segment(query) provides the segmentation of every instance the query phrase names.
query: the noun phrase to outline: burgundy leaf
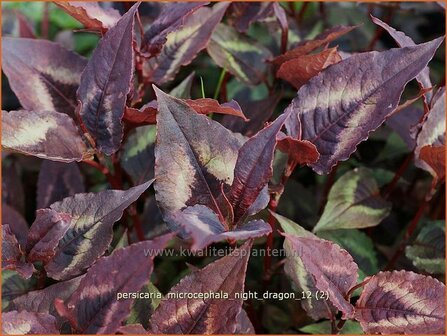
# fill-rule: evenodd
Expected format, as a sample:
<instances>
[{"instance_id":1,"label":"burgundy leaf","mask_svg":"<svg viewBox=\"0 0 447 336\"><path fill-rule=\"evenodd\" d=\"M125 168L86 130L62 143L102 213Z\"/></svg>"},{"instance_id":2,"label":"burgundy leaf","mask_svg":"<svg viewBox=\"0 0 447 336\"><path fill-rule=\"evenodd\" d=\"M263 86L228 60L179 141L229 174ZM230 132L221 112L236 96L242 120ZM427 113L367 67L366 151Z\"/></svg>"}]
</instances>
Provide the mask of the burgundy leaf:
<instances>
[{"instance_id":1,"label":"burgundy leaf","mask_svg":"<svg viewBox=\"0 0 447 336\"><path fill-rule=\"evenodd\" d=\"M444 146L436 146L428 145L421 148L419 154L419 158L427 164L431 169L434 173L437 180L442 180L445 176L446 147Z\"/></svg>"},{"instance_id":2,"label":"burgundy leaf","mask_svg":"<svg viewBox=\"0 0 447 336\"><path fill-rule=\"evenodd\" d=\"M315 278L315 286L321 291L327 291L329 294L329 299L333 305L343 312L343 319L353 318L354 308L345 298L347 293L356 283L358 275L358 267L348 252L332 242L314 237L300 237L290 234L283 234L291 245L293 252L298 254L302 261L305 269Z\"/></svg>"},{"instance_id":3,"label":"burgundy leaf","mask_svg":"<svg viewBox=\"0 0 447 336\"><path fill-rule=\"evenodd\" d=\"M230 190L228 198L234 209L234 221L237 223L245 217L247 210L256 199L261 191L271 178L273 173L272 164L277 135L289 114L285 113L280 116L271 124L259 132L251 138L240 148L234 172L234 180Z\"/></svg>"},{"instance_id":4,"label":"burgundy leaf","mask_svg":"<svg viewBox=\"0 0 447 336\"><path fill-rule=\"evenodd\" d=\"M16 238L12 232L8 224L2 224L2 269L15 270L20 273L22 277L27 279L30 278L35 270L32 264L22 260L24 255L20 246Z\"/></svg>"},{"instance_id":5,"label":"burgundy leaf","mask_svg":"<svg viewBox=\"0 0 447 336\"><path fill-rule=\"evenodd\" d=\"M270 118L274 111L274 110L280 99L280 95L273 95L261 100L256 100L254 101L249 98L249 90L246 94L241 97L237 96L236 99L239 103L246 116L250 120L246 121L242 119L234 116L225 115L220 122L224 126L234 132L240 133L247 136L252 136L262 129L264 125Z\"/></svg>"},{"instance_id":6,"label":"burgundy leaf","mask_svg":"<svg viewBox=\"0 0 447 336\"><path fill-rule=\"evenodd\" d=\"M125 108L126 98L130 88L134 65L134 54L132 44L133 38L134 16L140 3L137 3L109 30L100 41L81 76L81 82L77 94L80 103L79 113L86 128L96 142L98 150L108 155L112 154L119 148L122 139L123 127L121 123Z\"/></svg>"},{"instance_id":7,"label":"burgundy leaf","mask_svg":"<svg viewBox=\"0 0 447 336\"><path fill-rule=\"evenodd\" d=\"M143 73L155 83L159 85L163 84L173 79L182 66L189 64L195 58L199 52L207 46L212 33L222 18L229 4L230 3L217 3L212 8L206 7L200 8L186 18L184 24L181 29L170 33L167 37L167 41L160 53L156 58L152 58L144 62Z\"/></svg>"},{"instance_id":8,"label":"burgundy leaf","mask_svg":"<svg viewBox=\"0 0 447 336\"><path fill-rule=\"evenodd\" d=\"M417 137L415 152L415 162L416 166L425 169L437 179L443 178L443 164L445 167L445 161L442 160L442 155L445 155L445 148L444 151L441 149L445 147L445 135L446 131L445 120L445 89L438 94L430 110L426 119L423 123L420 131ZM426 148L423 154L422 152L422 148ZM437 149L434 147L440 147Z\"/></svg>"},{"instance_id":9,"label":"burgundy leaf","mask_svg":"<svg viewBox=\"0 0 447 336\"><path fill-rule=\"evenodd\" d=\"M285 153L289 154L289 159L293 160L296 163L302 165L310 164L314 163L319 159L320 155L318 151L315 146L310 142L306 140L301 140L295 139L280 132L277 137L278 143L278 149Z\"/></svg>"},{"instance_id":10,"label":"burgundy leaf","mask_svg":"<svg viewBox=\"0 0 447 336\"><path fill-rule=\"evenodd\" d=\"M299 42L293 49L288 51L282 55L278 56L272 60L273 64L280 65L287 61L291 60L297 57L305 55L313 51L318 48L323 46L344 35L356 28L356 26L336 26L326 30L311 40L307 40Z\"/></svg>"},{"instance_id":11,"label":"burgundy leaf","mask_svg":"<svg viewBox=\"0 0 447 336\"><path fill-rule=\"evenodd\" d=\"M23 108L29 110L47 110L65 113L73 117L77 103L76 96L76 91L80 82L81 74L85 67L87 62L85 58L65 49L56 43L39 39L13 38L3 37L2 42L2 69L8 78L10 86L18 98Z\"/></svg>"},{"instance_id":12,"label":"burgundy leaf","mask_svg":"<svg viewBox=\"0 0 447 336\"><path fill-rule=\"evenodd\" d=\"M226 213L217 199L221 194L221 184L231 185L233 177L233 173L237 158L237 152L240 146L239 141L226 129L221 125L203 115L199 115L183 101L170 96L155 88L159 109L157 116L157 139L155 149L155 187L157 202L164 212L175 212L189 206L200 204L205 205L218 214L220 221L224 220Z\"/></svg>"},{"instance_id":13,"label":"burgundy leaf","mask_svg":"<svg viewBox=\"0 0 447 336\"><path fill-rule=\"evenodd\" d=\"M48 207L54 202L59 201L68 196L72 196L77 193L81 193L85 191L83 178L79 169L75 163L67 164L49 161L43 161L40 169L37 190L37 208L39 209Z\"/></svg>"},{"instance_id":14,"label":"burgundy leaf","mask_svg":"<svg viewBox=\"0 0 447 336\"><path fill-rule=\"evenodd\" d=\"M262 220L253 220L236 227L234 230L230 231L224 227L215 213L204 205L196 205L192 207L188 207L182 211L170 215L170 219L176 222L181 223L184 228L192 237L194 242L191 248L193 251L201 250L212 243L227 240L245 240L249 238L257 238L271 233L271 226Z\"/></svg>"},{"instance_id":15,"label":"burgundy leaf","mask_svg":"<svg viewBox=\"0 0 447 336\"><path fill-rule=\"evenodd\" d=\"M152 23L148 31L145 32L143 42L142 51L149 54L148 56L155 56L159 54L167 40L168 34L181 28L185 23L187 17L203 6L209 4L209 2L187 2L183 3L179 2L165 3L156 21Z\"/></svg>"},{"instance_id":16,"label":"burgundy leaf","mask_svg":"<svg viewBox=\"0 0 447 336\"><path fill-rule=\"evenodd\" d=\"M122 326L118 328L117 333L118 334L129 334L133 335L138 334L148 334L148 333L141 324L130 324L128 325Z\"/></svg>"},{"instance_id":17,"label":"burgundy leaf","mask_svg":"<svg viewBox=\"0 0 447 336\"><path fill-rule=\"evenodd\" d=\"M285 125L289 135L295 138L312 142L320 153L320 159L310 166L319 174L328 173L337 162L345 160L354 152L358 144L367 139L369 133L381 125L387 116L396 108L405 85L419 74L422 69L426 66L443 40L443 37L414 47L400 48L382 52L369 52L354 55L326 69L301 87L289 108L293 110Z\"/></svg>"},{"instance_id":18,"label":"burgundy leaf","mask_svg":"<svg viewBox=\"0 0 447 336\"><path fill-rule=\"evenodd\" d=\"M68 115L51 111L31 111L21 110L8 112L2 110L2 146L3 148L21 153L55 161L67 162L80 161L90 158L92 154L82 139L74 122Z\"/></svg>"},{"instance_id":19,"label":"burgundy leaf","mask_svg":"<svg viewBox=\"0 0 447 336\"><path fill-rule=\"evenodd\" d=\"M292 84L297 90L310 79L318 74L324 69L331 65L340 62L341 58L337 51L337 47L333 48L327 49L317 54L299 56L281 64L276 74L277 77L285 80Z\"/></svg>"},{"instance_id":20,"label":"burgundy leaf","mask_svg":"<svg viewBox=\"0 0 447 336\"><path fill-rule=\"evenodd\" d=\"M10 311L12 312L2 313L2 334L8 335L9 334L15 335L22 334L58 334L60 333L56 326L56 321L55 317L48 314L24 311Z\"/></svg>"},{"instance_id":21,"label":"burgundy leaf","mask_svg":"<svg viewBox=\"0 0 447 336\"><path fill-rule=\"evenodd\" d=\"M73 279L57 283L40 290L31 291L12 300L8 309L20 311L25 310L39 313L43 313L53 315L56 319L58 327L66 321L57 314L54 304L54 300L57 298L68 299L71 295L78 287L81 280L84 275L82 275Z\"/></svg>"},{"instance_id":22,"label":"burgundy leaf","mask_svg":"<svg viewBox=\"0 0 447 336\"><path fill-rule=\"evenodd\" d=\"M241 311L242 299L235 297L235 293L243 293L244 287L245 275L252 242L248 241L230 254L183 278L162 301L152 316L151 323L152 328L151 333L159 334L163 333L168 334L234 334L238 324L238 316ZM218 294L227 293L228 298L211 298L207 299L199 298L175 298L181 293L203 293ZM175 296L169 299L170 294Z\"/></svg>"},{"instance_id":23,"label":"burgundy leaf","mask_svg":"<svg viewBox=\"0 0 447 336\"><path fill-rule=\"evenodd\" d=\"M255 330L245 310L241 309L237 319L238 319L237 326L235 331L234 334L255 334Z\"/></svg>"},{"instance_id":24,"label":"burgundy leaf","mask_svg":"<svg viewBox=\"0 0 447 336\"><path fill-rule=\"evenodd\" d=\"M445 334L445 285L439 281L431 277L405 271L395 271L391 272L381 272L371 278L365 286L357 303L355 317L361 324L363 330L369 334Z\"/></svg>"},{"instance_id":25,"label":"burgundy leaf","mask_svg":"<svg viewBox=\"0 0 447 336\"><path fill-rule=\"evenodd\" d=\"M156 254L160 252L171 238L173 234L168 234L150 241L136 243L124 248L116 250L109 256L101 258L92 266L68 300L55 299L55 305L58 313L69 320L72 326L81 334L111 334L116 332L129 313L133 299L127 299L116 300L118 293L138 292L148 281L153 269L153 260Z\"/></svg>"},{"instance_id":26,"label":"burgundy leaf","mask_svg":"<svg viewBox=\"0 0 447 336\"><path fill-rule=\"evenodd\" d=\"M136 200L151 185L152 180L124 191L118 190L107 190L96 193L78 194L51 205L50 209L38 210L36 219L30 229L27 247L31 259L44 261L47 274L54 279L59 280L69 279L80 274L91 265L105 252L112 240L113 230L113 224L120 219L125 209Z\"/></svg>"},{"instance_id":27,"label":"burgundy leaf","mask_svg":"<svg viewBox=\"0 0 447 336\"><path fill-rule=\"evenodd\" d=\"M5 153L3 153L2 160L2 203L6 203L12 207L20 213L24 213L25 209L25 202L24 187L22 182L20 165L18 163L15 159L10 160L5 158Z\"/></svg>"},{"instance_id":28,"label":"burgundy leaf","mask_svg":"<svg viewBox=\"0 0 447 336\"><path fill-rule=\"evenodd\" d=\"M234 116L240 118L245 121L249 121L248 120L243 113L241 108L237 102L233 100L229 102L221 104L216 100L208 98L200 98L195 100L189 99L183 99L184 102L198 113L201 114L209 114L214 113ZM125 109L124 120L130 123L139 125L152 124L156 124L156 117L158 106L156 99L146 104L139 109L128 107Z\"/></svg>"},{"instance_id":29,"label":"burgundy leaf","mask_svg":"<svg viewBox=\"0 0 447 336\"><path fill-rule=\"evenodd\" d=\"M410 106L395 114L386 120L386 124L398 134L405 142L410 150L414 150L416 143L416 135L413 131L415 126L417 126L421 119L424 113L424 112L421 108Z\"/></svg>"},{"instance_id":30,"label":"burgundy leaf","mask_svg":"<svg viewBox=\"0 0 447 336\"><path fill-rule=\"evenodd\" d=\"M16 211L15 209L4 203L3 202L1 211L2 215L2 224L8 224L11 231L17 239L20 245L24 246L28 232L29 228L28 224L21 214Z\"/></svg>"},{"instance_id":31,"label":"burgundy leaf","mask_svg":"<svg viewBox=\"0 0 447 336\"><path fill-rule=\"evenodd\" d=\"M399 47L407 47L416 46L413 40L402 32L396 30L384 22L377 18L370 14L370 16L373 22L387 31L390 35L396 42ZM431 88L432 86L429 73L429 68L425 67L416 78L416 79L423 88ZM427 91L427 98L430 99L431 93Z\"/></svg>"},{"instance_id":32,"label":"burgundy leaf","mask_svg":"<svg viewBox=\"0 0 447 336\"><path fill-rule=\"evenodd\" d=\"M117 10L112 8L102 8L98 2L66 1L57 1L56 4L80 22L89 30L96 30L102 32L104 32L113 27L121 17L121 16Z\"/></svg>"}]
</instances>

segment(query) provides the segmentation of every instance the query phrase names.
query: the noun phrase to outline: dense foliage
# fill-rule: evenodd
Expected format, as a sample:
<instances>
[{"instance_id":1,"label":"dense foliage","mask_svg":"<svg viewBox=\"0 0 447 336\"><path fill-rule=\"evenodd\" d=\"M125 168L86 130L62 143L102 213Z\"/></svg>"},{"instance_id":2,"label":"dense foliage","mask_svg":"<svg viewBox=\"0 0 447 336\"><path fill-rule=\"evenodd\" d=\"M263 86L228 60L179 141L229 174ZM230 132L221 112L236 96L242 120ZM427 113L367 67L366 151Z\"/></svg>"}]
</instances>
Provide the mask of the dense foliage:
<instances>
[{"instance_id":1,"label":"dense foliage","mask_svg":"<svg viewBox=\"0 0 447 336\"><path fill-rule=\"evenodd\" d=\"M118 334L374 333L445 334L445 195L445 156L444 9L436 3L353 4L349 3L211 3L205 2L129 3L58 2L54 3L6 3L3 8L2 47L3 94L2 119L2 325L4 334Z\"/></svg>"}]
</instances>

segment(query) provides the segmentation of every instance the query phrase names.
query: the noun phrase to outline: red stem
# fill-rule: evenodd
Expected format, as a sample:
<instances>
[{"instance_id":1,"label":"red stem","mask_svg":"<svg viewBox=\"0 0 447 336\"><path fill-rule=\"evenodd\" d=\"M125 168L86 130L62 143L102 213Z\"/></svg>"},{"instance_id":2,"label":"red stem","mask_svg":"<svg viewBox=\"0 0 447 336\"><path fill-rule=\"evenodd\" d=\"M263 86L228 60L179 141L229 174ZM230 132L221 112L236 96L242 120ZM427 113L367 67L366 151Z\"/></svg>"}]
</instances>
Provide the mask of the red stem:
<instances>
[{"instance_id":1,"label":"red stem","mask_svg":"<svg viewBox=\"0 0 447 336\"><path fill-rule=\"evenodd\" d=\"M404 173L413 159L415 153L411 152L406 158L396 172L391 182L389 183L384 192L384 196L382 196L386 199L388 199L397 184L397 183Z\"/></svg>"}]
</instances>

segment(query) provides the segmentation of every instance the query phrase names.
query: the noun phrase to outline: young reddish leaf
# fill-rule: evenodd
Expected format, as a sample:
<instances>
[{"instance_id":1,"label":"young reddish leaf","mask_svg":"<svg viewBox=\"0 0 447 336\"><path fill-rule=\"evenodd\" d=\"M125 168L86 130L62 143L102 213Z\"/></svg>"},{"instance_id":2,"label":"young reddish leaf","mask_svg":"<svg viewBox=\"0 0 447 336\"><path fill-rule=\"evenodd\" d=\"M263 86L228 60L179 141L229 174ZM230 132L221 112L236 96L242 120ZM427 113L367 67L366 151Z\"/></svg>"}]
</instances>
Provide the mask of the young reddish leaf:
<instances>
[{"instance_id":1,"label":"young reddish leaf","mask_svg":"<svg viewBox=\"0 0 447 336\"><path fill-rule=\"evenodd\" d=\"M59 314L68 319L75 330L82 334L112 334L116 332L130 311L133 299L117 299L118 293L138 292L149 279L153 269L153 258L162 250L173 235L169 234L157 238L153 240L136 243L124 248L116 250L109 256L100 258L88 271L77 288L67 301L56 299L54 303Z\"/></svg>"},{"instance_id":2,"label":"young reddish leaf","mask_svg":"<svg viewBox=\"0 0 447 336\"><path fill-rule=\"evenodd\" d=\"M380 333L387 334L403 333L408 334L445 334L445 285L439 281L431 277L405 271L395 271L391 272L381 272L371 278L364 288L356 305L355 319L359 321L365 333L372 334Z\"/></svg>"},{"instance_id":3,"label":"young reddish leaf","mask_svg":"<svg viewBox=\"0 0 447 336\"><path fill-rule=\"evenodd\" d=\"M246 215L247 210L256 199L261 191L272 177L273 171L272 164L276 142L276 137L290 113L284 113L278 117L275 121L251 138L240 148L234 172L234 181L228 194L228 198L234 209L234 219L235 223L239 223Z\"/></svg>"},{"instance_id":4,"label":"young reddish leaf","mask_svg":"<svg viewBox=\"0 0 447 336\"><path fill-rule=\"evenodd\" d=\"M162 209L166 212L175 212L189 206L200 204L207 206L219 215L219 219L223 221L226 212L221 209L217 198L221 195L221 184L231 184L233 179L233 173L237 158L237 152L240 146L239 141L226 129L221 125L203 115L199 115L184 102L166 94L155 87L159 109L157 116L157 139L155 149L155 175L156 179L155 188L157 201Z\"/></svg>"},{"instance_id":5,"label":"young reddish leaf","mask_svg":"<svg viewBox=\"0 0 447 336\"><path fill-rule=\"evenodd\" d=\"M31 111L22 110L7 112L2 110L2 147L6 149L50 160L65 162L81 161L90 158L92 154L82 139L74 122L68 115L51 111Z\"/></svg>"},{"instance_id":6,"label":"young reddish leaf","mask_svg":"<svg viewBox=\"0 0 447 336\"><path fill-rule=\"evenodd\" d=\"M310 142L306 140L301 140L295 139L280 132L277 137L278 145L278 149L283 152L288 154L290 159L297 163L301 165L311 164L315 162L319 159L320 155L318 151L314 145Z\"/></svg>"},{"instance_id":7,"label":"young reddish leaf","mask_svg":"<svg viewBox=\"0 0 447 336\"><path fill-rule=\"evenodd\" d=\"M152 180L124 191L118 190L107 190L96 193L78 194L51 205L50 209L38 210L35 223L31 226L27 249L35 260L41 260L45 262L45 268L49 277L58 280L66 280L80 274L91 265L105 252L112 240L113 230L113 224L120 219L125 209L139 198L142 193L151 185ZM45 216L53 219L48 221Z\"/></svg>"},{"instance_id":8,"label":"young reddish leaf","mask_svg":"<svg viewBox=\"0 0 447 336\"><path fill-rule=\"evenodd\" d=\"M8 224L11 231L17 239L20 245L24 246L28 232L29 228L28 224L21 214L13 208L7 204L3 203L1 208L2 220L2 224Z\"/></svg>"},{"instance_id":9,"label":"young reddish leaf","mask_svg":"<svg viewBox=\"0 0 447 336\"><path fill-rule=\"evenodd\" d=\"M233 28L220 23L212 35L207 48L208 53L217 65L225 69L247 85L256 85L265 80L265 72L267 67L265 61L272 56L270 51L260 43L246 36L240 34Z\"/></svg>"},{"instance_id":10,"label":"young reddish leaf","mask_svg":"<svg viewBox=\"0 0 447 336\"><path fill-rule=\"evenodd\" d=\"M243 113L240 106L236 101L232 100L229 102L221 104L216 100L208 98L202 98L193 100L188 99L184 101L198 113L203 114L215 113L236 116L241 118L245 121L248 120Z\"/></svg>"},{"instance_id":11,"label":"young reddish leaf","mask_svg":"<svg viewBox=\"0 0 447 336\"><path fill-rule=\"evenodd\" d=\"M242 308L242 299L236 299L234 294L243 292L246 271L252 242L248 240L245 244L228 255L187 276L180 281L161 302L151 318L151 333L160 334L234 334L238 324L238 316ZM178 298L174 295L189 293L198 295L202 293L218 294L227 293L228 299L211 298L207 299L201 298Z\"/></svg>"},{"instance_id":12,"label":"young reddish leaf","mask_svg":"<svg viewBox=\"0 0 447 336\"><path fill-rule=\"evenodd\" d=\"M57 283L40 290L30 291L23 295L21 295L12 300L8 308L10 310L15 310L20 311L24 310L39 313L49 314L56 317L57 325L60 326L66 321L57 314L54 304L54 300L57 298L68 299L71 295L78 287L80 282L84 275L82 275L73 279Z\"/></svg>"},{"instance_id":13,"label":"young reddish leaf","mask_svg":"<svg viewBox=\"0 0 447 336\"><path fill-rule=\"evenodd\" d=\"M56 321L55 317L48 314L39 313L33 312L24 311L17 312L19 311L13 311L2 314L2 334L8 335L29 334L58 334L60 333L56 326Z\"/></svg>"},{"instance_id":14,"label":"young reddish leaf","mask_svg":"<svg viewBox=\"0 0 447 336\"><path fill-rule=\"evenodd\" d=\"M54 2L65 11L84 25L86 29L91 30L98 30L96 31L104 32L113 27L121 17L121 16L117 10L113 8L102 8L98 2L65 1Z\"/></svg>"},{"instance_id":15,"label":"young reddish leaf","mask_svg":"<svg viewBox=\"0 0 447 336\"><path fill-rule=\"evenodd\" d=\"M45 110L61 112L74 117L75 108L77 104L76 93L80 80L81 74L85 67L87 62L85 58L65 49L56 43L39 39L13 38L3 37L2 42L2 69L8 78L10 86L18 98L23 108L27 110L38 111Z\"/></svg>"},{"instance_id":16,"label":"young reddish leaf","mask_svg":"<svg viewBox=\"0 0 447 336\"><path fill-rule=\"evenodd\" d=\"M406 257L412 261L413 265L419 269L432 274L445 274L445 222L441 219L436 221L427 221L422 228L415 240L411 245L406 247L405 252Z\"/></svg>"},{"instance_id":17,"label":"young reddish leaf","mask_svg":"<svg viewBox=\"0 0 447 336\"><path fill-rule=\"evenodd\" d=\"M22 260L24 254L16 238L12 232L8 224L2 224L2 269L15 270L20 273L22 277L27 279L30 278L35 270L33 265L29 263Z\"/></svg>"},{"instance_id":18,"label":"young reddish leaf","mask_svg":"<svg viewBox=\"0 0 447 336\"><path fill-rule=\"evenodd\" d=\"M313 51L318 48L323 46L344 35L356 28L356 26L336 26L326 30L311 40L307 40L299 42L293 49L288 51L284 54L276 57L272 60L272 63L278 65L278 66L297 57L305 55Z\"/></svg>"},{"instance_id":19,"label":"young reddish leaf","mask_svg":"<svg viewBox=\"0 0 447 336\"><path fill-rule=\"evenodd\" d=\"M221 20L229 4L227 3L217 3L212 8L206 7L200 8L192 14L187 17L182 28L177 31L171 32L167 37L167 41L160 53L156 58L152 58L144 62L143 67L144 74L154 82L159 85L163 84L173 79L182 66L189 64L198 54L200 51L206 47L213 31Z\"/></svg>"},{"instance_id":20,"label":"young reddish leaf","mask_svg":"<svg viewBox=\"0 0 447 336\"><path fill-rule=\"evenodd\" d=\"M308 140L316 146L320 154L319 161L311 165L315 172L320 174L329 172L338 162L348 159L359 143L367 139L369 133L381 125L387 116L396 108L405 85L419 74L426 66L443 40L443 37L414 47L394 49L382 52L369 52L354 55L326 69L301 87L289 108L293 110L286 124L289 135L300 140Z\"/></svg>"},{"instance_id":21,"label":"young reddish leaf","mask_svg":"<svg viewBox=\"0 0 447 336\"><path fill-rule=\"evenodd\" d=\"M337 47L324 50L317 54L299 56L281 64L276 74L277 77L285 80L292 84L297 90L310 79L315 76L330 65L335 64L341 61L341 58L337 51Z\"/></svg>"},{"instance_id":22,"label":"young reddish leaf","mask_svg":"<svg viewBox=\"0 0 447 336\"><path fill-rule=\"evenodd\" d=\"M200 98L195 100L189 99L183 99L184 102L198 113L203 115L214 113L234 116L241 118L245 121L249 121L248 120L243 113L241 108L237 102L233 100L229 102L221 104L216 100L208 98ZM155 100L146 104L139 109L127 107L123 119L129 123L141 125L144 124L155 124L158 107L157 101Z\"/></svg>"},{"instance_id":23,"label":"young reddish leaf","mask_svg":"<svg viewBox=\"0 0 447 336\"><path fill-rule=\"evenodd\" d=\"M246 116L250 120L246 121L238 117L226 115L221 119L220 123L233 132L240 133L249 137L255 134L262 129L273 113L280 99L280 95L273 95L261 100L251 100L247 95L243 95L240 100L238 95L236 99L241 106Z\"/></svg>"},{"instance_id":24,"label":"young reddish leaf","mask_svg":"<svg viewBox=\"0 0 447 336\"><path fill-rule=\"evenodd\" d=\"M94 51L81 77L81 82L77 94L80 103L79 114L85 126L96 142L98 150L108 155L113 154L121 144L123 129L121 122L124 112L127 94L129 93L134 66L133 38L134 16L140 3L137 3L105 34Z\"/></svg>"},{"instance_id":25,"label":"young reddish leaf","mask_svg":"<svg viewBox=\"0 0 447 336\"><path fill-rule=\"evenodd\" d=\"M314 228L314 232L328 230L362 228L371 227L379 224L385 218L389 215L392 206L380 196L379 188L372 172L366 168L357 168L346 173L334 183L329 193L327 202L325 206L324 211L320 219Z\"/></svg>"},{"instance_id":26,"label":"young reddish leaf","mask_svg":"<svg viewBox=\"0 0 447 336\"><path fill-rule=\"evenodd\" d=\"M372 15L370 15L373 22L387 31L390 35L396 42L399 47L411 47L416 45L413 40L402 32L396 30L384 22L377 18ZM416 79L423 88L431 88L432 86L429 73L429 68L425 67L416 78ZM431 93L427 91L427 98L430 99Z\"/></svg>"},{"instance_id":27,"label":"young reddish leaf","mask_svg":"<svg viewBox=\"0 0 447 336\"><path fill-rule=\"evenodd\" d=\"M79 169L75 163L67 164L56 162L46 160L42 162L40 169L37 188L37 208L40 209L45 208L58 201L59 201L68 196L72 196L78 193L83 193L85 190L83 178Z\"/></svg>"},{"instance_id":28,"label":"young reddish leaf","mask_svg":"<svg viewBox=\"0 0 447 336\"><path fill-rule=\"evenodd\" d=\"M155 56L159 54L167 40L168 34L181 28L184 24L188 16L189 16L202 6L209 4L209 2L193 2L179 3L176 2L172 3L165 3L158 17L151 25L148 31L145 32L142 44L142 51L150 56Z\"/></svg>"},{"instance_id":29,"label":"young reddish leaf","mask_svg":"<svg viewBox=\"0 0 447 336\"><path fill-rule=\"evenodd\" d=\"M118 334L129 334L133 335L138 334L148 334L148 333L141 324L127 324L129 325L122 326L118 328L117 333Z\"/></svg>"},{"instance_id":30,"label":"young reddish leaf","mask_svg":"<svg viewBox=\"0 0 447 336\"><path fill-rule=\"evenodd\" d=\"M314 277L315 283L315 287L322 291L328 292L331 303L343 313L343 318L348 319L353 317L354 311L354 307L345 299L348 292L356 283L358 275L358 267L348 252L332 242L314 237L300 237L285 233L283 234L291 245L292 251L300 257L306 271Z\"/></svg>"},{"instance_id":31,"label":"young reddish leaf","mask_svg":"<svg viewBox=\"0 0 447 336\"><path fill-rule=\"evenodd\" d=\"M445 176L445 170L446 150L445 146L434 146L428 145L421 148L419 154L419 158L427 164L428 164L437 180L442 180Z\"/></svg>"},{"instance_id":32,"label":"young reddish leaf","mask_svg":"<svg viewBox=\"0 0 447 336\"><path fill-rule=\"evenodd\" d=\"M445 134L446 130L445 121L445 90L442 90L431 108L427 117L423 124L416 141L415 156L415 165L424 169L434 176L436 180L442 179L444 175L445 160L443 158L443 154L445 157Z\"/></svg>"},{"instance_id":33,"label":"young reddish leaf","mask_svg":"<svg viewBox=\"0 0 447 336\"><path fill-rule=\"evenodd\" d=\"M202 205L196 205L170 215L170 219L175 222L180 223L184 228L193 237L193 244L191 249L196 251L203 249L212 243L222 241L227 239L234 240L245 240L249 238L257 238L271 233L271 227L262 220L253 220L236 227L231 231L225 228L215 213L207 207Z\"/></svg>"}]
</instances>

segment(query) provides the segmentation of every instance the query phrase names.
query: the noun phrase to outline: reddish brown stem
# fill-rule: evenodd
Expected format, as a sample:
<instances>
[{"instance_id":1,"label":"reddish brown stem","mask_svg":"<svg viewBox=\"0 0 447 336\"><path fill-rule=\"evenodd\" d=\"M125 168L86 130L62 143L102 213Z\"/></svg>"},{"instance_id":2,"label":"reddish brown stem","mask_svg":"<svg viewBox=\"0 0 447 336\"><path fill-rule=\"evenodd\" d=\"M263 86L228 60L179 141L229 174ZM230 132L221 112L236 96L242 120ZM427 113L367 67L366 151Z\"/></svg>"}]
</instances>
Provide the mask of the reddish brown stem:
<instances>
[{"instance_id":1,"label":"reddish brown stem","mask_svg":"<svg viewBox=\"0 0 447 336\"><path fill-rule=\"evenodd\" d=\"M386 199L388 199L398 182L401 177L406 170L413 159L415 153L411 152L406 158L396 172L391 182L389 183L384 192L384 196L382 196Z\"/></svg>"}]
</instances>

